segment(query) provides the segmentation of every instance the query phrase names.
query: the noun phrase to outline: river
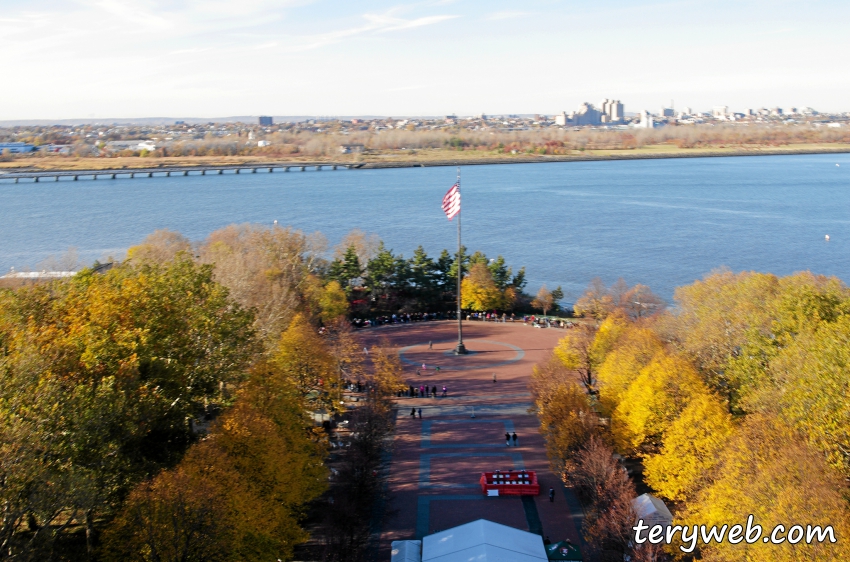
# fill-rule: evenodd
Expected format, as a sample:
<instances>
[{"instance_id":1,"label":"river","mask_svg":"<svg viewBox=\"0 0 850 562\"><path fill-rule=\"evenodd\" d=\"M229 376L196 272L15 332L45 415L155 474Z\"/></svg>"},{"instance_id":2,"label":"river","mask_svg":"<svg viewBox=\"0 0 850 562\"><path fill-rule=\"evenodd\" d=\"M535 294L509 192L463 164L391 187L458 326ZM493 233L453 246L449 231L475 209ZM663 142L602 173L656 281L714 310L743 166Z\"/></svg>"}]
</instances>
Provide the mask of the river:
<instances>
[{"instance_id":1,"label":"river","mask_svg":"<svg viewBox=\"0 0 850 562\"><path fill-rule=\"evenodd\" d=\"M467 166L462 169L464 245L493 257L501 253L510 265L526 265L531 294L542 284L564 287L566 301L573 301L596 275L609 284L622 276L629 284L644 283L669 301L676 286L687 284L720 267L788 274L801 269L850 279L850 154L834 154ZM0 183L0 270L35 268L46 256L63 254L72 245L87 262L118 255L156 229L169 227L196 241L227 224L249 222L290 225L307 232L321 231L333 245L353 227L378 234L388 247L409 257L420 243L431 256L456 246L456 230L440 210L442 195L455 182L456 168L436 167L123 179L73 182Z\"/></svg>"}]
</instances>

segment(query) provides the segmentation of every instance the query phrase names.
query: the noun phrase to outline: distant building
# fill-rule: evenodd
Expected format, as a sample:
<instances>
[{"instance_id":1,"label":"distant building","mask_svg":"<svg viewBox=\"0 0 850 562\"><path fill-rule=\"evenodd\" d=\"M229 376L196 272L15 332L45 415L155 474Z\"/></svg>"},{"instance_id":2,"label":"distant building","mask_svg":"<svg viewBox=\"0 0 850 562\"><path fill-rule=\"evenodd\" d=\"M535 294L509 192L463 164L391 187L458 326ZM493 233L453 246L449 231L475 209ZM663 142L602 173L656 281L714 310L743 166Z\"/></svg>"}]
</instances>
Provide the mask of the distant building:
<instances>
[{"instance_id":1,"label":"distant building","mask_svg":"<svg viewBox=\"0 0 850 562\"><path fill-rule=\"evenodd\" d=\"M153 141L145 140L140 141L138 140L131 141L110 141L106 143L105 147L107 150L115 152L124 150L141 151L143 150L152 151L156 149L156 145Z\"/></svg>"},{"instance_id":2,"label":"distant building","mask_svg":"<svg viewBox=\"0 0 850 562\"><path fill-rule=\"evenodd\" d=\"M260 126L271 126L274 124L273 121L273 117L269 116L260 116L258 120Z\"/></svg>"},{"instance_id":3,"label":"distant building","mask_svg":"<svg viewBox=\"0 0 850 562\"><path fill-rule=\"evenodd\" d=\"M557 114L556 113L555 120L556 125L561 126L566 126L566 125L568 121L568 117L566 113L562 111L561 113Z\"/></svg>"},{"instance_id":4,"label":"distant building","mask_svg":"<svg viewBox=\"0 0 850 562\"><path fill-rule=\"evenodd\" d=\"M640 114L640 122L638 126L641 128L654 128L654 122L652 114L647 110L643 110Z\"/></svg>"},{"instance_id":5,"label":"distant building","mask_svg":"<svg viewBox=\"0 0 850 562\"><path fill-rule=\"evenodd\" d=\"M26 153L33 152L36 148L36 146L21 142L10 142L8 143L0 143L0 153L7 151L12 154L17 153Z\"/></svg>"},{"instance_id":6,"label":"distant building","mask_svg":"<svg viewBox=\"0 0 850 562\"><path fill-rule=\"evenodd\" d=\"M30 271L16 272L13 267L9 273L0 277L0 279L15 279L38 280L47 280L73 277L78 272L74 271Z\"/></svg>"},{"instance_id":7,"label":"distant building","mask_svg":"<svg viewBox=\"0 0 850 562\"><path fill-rule=\"evenodd\" d=\"M265 140L261 140L257 142L258 147L265 147L271 145L271 142Z\"/></svg>"},{"instance_id":8,"label":"distant building","mask_svg":"<svg viewBox=\"0 0 850 562\"><path fill-rule=\"evenodd\" d=\"M601 104L601 111L602 115L600 119L602 123L613 123L622 121L624 117L624 107L620 100L613 100L605 99Z\"/></svg>"},{"instance_id":9,"label":"distant building","mask_svg":"<svg viewBox=\"0 0 850 562\"><path fill-rule=\"evenodd\" d=\"M770 114L774 116L779 116L783 115L783 109L778 107L775 107L770 110Z\"/></svg>"},{"instance_id":10,"label":"distant building","mask_svg":"<svg viewBox=\"0 0 850 562\"><path fill-rule=\"evenodd\" d=\"M175 121L175 125L185 125L185 121L181 120L177 120L179 121Z\"/></svg>"},{"instance_id":11,"label":"distant building","mask_svg":"<svg viewBox=\"0 0 850 562\"><path fill-rule=\"evenodd\" d=\"M726 116L728 112L728 106L715 106L712 111L712 116L718 118L722 118Z\"/></svg>"},{"instance_id":12,"label":"distant building","mask_svg":"<svg viewBox=\"0 0 850 562\"><path fill-rule=\"evenodd\" d=\"M675 113L673 108L668 108L662 107L660 112L660 116L663 117L674 117Z\"/></svg>"},{"instance_id":13,"label":"distant building","mask_svg":"<svg viewBox=\"0 0 850 562\"><path fill-rule=\"evenodd\" d=\"M365 146L362 144L346 144L344 145L340 145L339 149L341 154L363 153L365 150Z\"/></svg>"}]
</instances>

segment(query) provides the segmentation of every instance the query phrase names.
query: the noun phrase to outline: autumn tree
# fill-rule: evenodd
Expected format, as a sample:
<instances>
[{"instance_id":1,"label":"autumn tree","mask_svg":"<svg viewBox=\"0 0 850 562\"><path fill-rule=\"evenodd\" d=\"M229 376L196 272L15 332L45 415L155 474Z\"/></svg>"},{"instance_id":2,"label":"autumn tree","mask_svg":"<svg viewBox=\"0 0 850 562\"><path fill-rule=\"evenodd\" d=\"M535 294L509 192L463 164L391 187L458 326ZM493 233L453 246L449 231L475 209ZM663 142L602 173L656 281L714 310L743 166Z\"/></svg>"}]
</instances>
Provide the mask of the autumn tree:
<instances>
[{"instance_id":1,"label":"autumn tree","mask_svg":"<svg viewBox=\"0 0 850 562\"><path fill-rule=\"evenodd\" d=\"M578 299L574 305L574 312L580 316L588 316L600 321L604 320L611 311L615 308L613 299L603 281L597 277L592 280L584 294Z\"/></svg>"},{"instance_id":2,"label":"autumn tree","mask_svg":"<svg viewBox=\"0 0 850 562\"><path fill-rule=\"evenodd\" d=\"M681 358L662 351L645 367L641 370L638 376L621 396L620 402L612 414L611 431L620 450L642 453L655 452L661 447L665 434L682 412L695 397L710 392L696 371L689 363Z\"/></svg>"},{"instance_id":3,"label":"autumn tree","mask_svg":"<svg viewBox=\"0 0 850 562\"><path fill-rule=\"evenodd\" d=\"M384 342L381 346L373 348L371 358L374 367L372 379L375 384L377 392L385 398L393 396L398 392L404 390L407 386L404 378L403 367L397 354L385 350L389 347Z\"/></svg>"},{"instance_id":4,"label":"autumn tree","mask_svg":"<svg viewBox=\"0 0 850 562\"><path fill-rule=\"evenodd\" d=\"M225 402L221 386L238 382L244 368L257 349L253 337L251 315L230 300L226 289L213 281L211 267L195 265L188 257L178 256L173 262L122 265L102 275L86 271L69 280L18 291L4 299L0 399L0 432L7 450L33 455L29 461L4 464L3 481L21 485L0 487L5 501L32 515L31 526L45 531L35 535L43 537L70 524L69 514L85 523L89 551L96 542L94 521L110 514L129 489L142 478L178 461L196 436L191 422ZM30 495L42 480L55 483L50 488L51 507ZM5 540L17 543L10 549L24 548L17 540L17 524L13 518L3 520Z\"/></svg>"},{"instance_id":5,"label":"autumn tree","mask_svg":"<svg viewBox=\"0 0 850 562\"><path fill-rule=\"evenodd\" d=\"M482 263L476 263L471 268L468 274L464 278L461 287L461 300L463 308L478 311L483 311L499 309L504 307L505 301L504 294L497 286L488 267Z\"/></svg>"},{"instance_id":6,"label":"autumn tree","mask_svg":"<svg viewBox=\"0 0 850 562\"><path fill-rule=\"evenodd\" d=\"M733 522L746 522L749 515L753 515L755 523L768 530L779 524L783 525L786 534L793 525L833 526L836 543L830 541L793 544L787 541L776 546L759 540L749 545L746 541L735 544L728 541L699 544L702 559L711 561L770 560L779 562L809 560L842 560L850 557L850 544L842 538L850 535L850 517L839 473L824 464L822 454L806 444L799 434L775 417L757 414L748 417L720 454L709 483L688 506L681 519L682 524L724 525Z\"/></svg>"},{"instance_id":7,"label":"autumn tree","mask_svg":"<svg viewBox=\"0 0 850 562\"><path fill-rule=\"evenodd\" d=\"M693 397L688 405L666 430L662 438L662 447L658 454L647 457L644 462L644 473L646 481L660 496L676 501L691 500L695 493L705 485L723 449L733 432L732 420L721 401L708 393L701 393Z\"/></svg>"},{"instance_id":8,"label":"autumn tree","mask_svg":"<svg viewBox=\"0 0 850 562\"><path fill-rule=\"evenodd\" d=\"M586 391L576 383L574 374L553 356L548 362L533 366L531 389L534 402L533 409L540 422L540 432L544 437L550 464L556 474L564 474L565 469L575 453L598 430L598 419L590 403Z\"/></svg>"},{"instance_id":9,"label":"autumn tree","mask_svg":"<svg viewBox=\"0 0 850 562\"><path fill-rule=\"evenodd\" d=\"M555 300L552 292L547 290L545 283L538 292L536 297L531 303L534 308L540 309L543 311L543 315L546 316L548 311L553 307Z\"/></svg>"},{"instance_id":10,"label":"autumn tree","mask_svg":"<svg viewBox=\"0 0 850 562\"><path fill-rule=\"evenodd\" d=\"M317 273L322 262L320 256L325 250L325 240L319 235L306 235L299 231L278 226L268 227L260 225L245 224L228 226L211 233L199 248L200 261L214 265L215 280L228 288L233 299L242 306L255 312L255 327L264 342L273 347L278 338L297 312L302 311L301 306L308 291L310 275Z\"/></svg>"},{"instance_id":11,"label":"autumn tree","mask_svg":"<svg viewBox=\"0 0 850 562\"><path fill-rule=\"evenodd\" d=\"M570 330L558 343L554 351L555 356L559 359L566 368L578 372L581 382L588 388L594 387L596 380L596 368L598 364L598 358L594 351L594 343L596 335L596 330L589 326L582 324L578 324Z\"/></svg>"},{"instance_id":12,"label":"autumn tree","mask_svg":"<svg viewBox=\"0 0 850 562\"><path fill-rule=\"evenodd\" d=\"M155 230L144 239L141 244L131 247L126 254L128 259L141 262L164 263L171 261L180 253L188 254L193 250L189 239L177 232L166 229Z\"/></svg>"},{"instance_id":13,"label":"autumn tree","mask_svg":"<svg viewBox=\"0 0 850 562\"><path fill-rule=\"evenodd\" d=\"M296 314L286 331L281 335L277 348L271 357L270 363L277 369L281 378L288 381L296 390L301 399L312 408L333 411L338 409L339 394L341 394L339 369L326 344L316 330L302 314Z\"/></svg>"}]
</instances>

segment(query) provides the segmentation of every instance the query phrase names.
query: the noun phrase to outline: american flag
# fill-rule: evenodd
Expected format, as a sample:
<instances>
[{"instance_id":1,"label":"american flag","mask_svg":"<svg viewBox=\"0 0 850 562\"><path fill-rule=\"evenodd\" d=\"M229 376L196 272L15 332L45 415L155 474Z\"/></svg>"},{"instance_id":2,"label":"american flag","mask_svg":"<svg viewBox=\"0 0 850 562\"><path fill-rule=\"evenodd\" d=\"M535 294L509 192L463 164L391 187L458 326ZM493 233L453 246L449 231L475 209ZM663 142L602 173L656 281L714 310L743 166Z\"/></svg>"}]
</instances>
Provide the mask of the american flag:
<instances>
[{"instance_id":1,"label":"american flag","mask_svg":"<svg viewBox=\"0 0 850 562\"><path fill-rule=\"evenodd\" d=\"M450 221L454 217L461 211L461 197L459 184L455 183L448 191L443 198L442 209Z\"/></svg>"}]
</instances>

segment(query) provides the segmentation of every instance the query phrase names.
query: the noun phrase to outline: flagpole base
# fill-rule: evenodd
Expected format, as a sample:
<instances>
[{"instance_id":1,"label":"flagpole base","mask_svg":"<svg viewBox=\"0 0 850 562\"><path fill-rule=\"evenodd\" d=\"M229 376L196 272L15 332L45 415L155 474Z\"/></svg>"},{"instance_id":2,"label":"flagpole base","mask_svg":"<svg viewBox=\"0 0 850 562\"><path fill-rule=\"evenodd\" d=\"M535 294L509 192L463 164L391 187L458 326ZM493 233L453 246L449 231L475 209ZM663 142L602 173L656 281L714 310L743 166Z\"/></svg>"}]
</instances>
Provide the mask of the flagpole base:
<instances>
[{"instance_id":1,"label":"flagpole base","mask_svg":"<svg viewBox=\"0 0 850 562\"><path fill-rule=\"evenodd\" d=\"M456 355L463 355L468 354L468 352L466 348L462 342L459 342L456 347L454 351L455 356Z\"/></svg>"}]
</instances>

